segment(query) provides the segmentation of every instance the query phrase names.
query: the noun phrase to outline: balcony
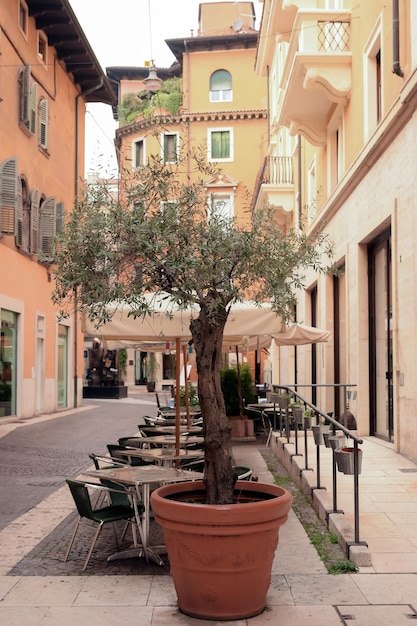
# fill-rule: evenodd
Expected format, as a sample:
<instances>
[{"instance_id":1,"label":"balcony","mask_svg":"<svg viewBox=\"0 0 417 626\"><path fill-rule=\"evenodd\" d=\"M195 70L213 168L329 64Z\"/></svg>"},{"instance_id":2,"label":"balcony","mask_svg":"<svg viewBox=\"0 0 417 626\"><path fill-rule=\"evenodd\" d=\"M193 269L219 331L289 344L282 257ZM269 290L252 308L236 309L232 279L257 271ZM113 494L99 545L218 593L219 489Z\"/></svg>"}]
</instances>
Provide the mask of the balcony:
<instances>
[{"instance_id":1,"label":"balcony","mask_svg":"<svg viewBox=\"0 0 417 626\"><path fill-rule=\"evenodd\" d=\"M276 217L279 223L283 226L290 224L292 221L292 214L294 202L293 161L292 157L270 156L266 157L256 179L252 203L252 210L255 211L265 205L268 204L276 209Z\"/></svg>"},{"instance_id":2,"label":"balcony","mask_svg":"<svg viewBox=\"0 0 417 626\"><path fill-rule=\"evenodd\" d=\"M290 129L291 135L303 135L312 145L324 145L326 141L328 120L332 110L336 105L345 104L350 97L352 84L351 73L350 28L350 12L343 10L334 11L324 10L300 10L296 13L288 44L287 53L280 78L277 108L278 123ZM283 32L281 39L286 39Z\"/></svg>"}]
</instances>

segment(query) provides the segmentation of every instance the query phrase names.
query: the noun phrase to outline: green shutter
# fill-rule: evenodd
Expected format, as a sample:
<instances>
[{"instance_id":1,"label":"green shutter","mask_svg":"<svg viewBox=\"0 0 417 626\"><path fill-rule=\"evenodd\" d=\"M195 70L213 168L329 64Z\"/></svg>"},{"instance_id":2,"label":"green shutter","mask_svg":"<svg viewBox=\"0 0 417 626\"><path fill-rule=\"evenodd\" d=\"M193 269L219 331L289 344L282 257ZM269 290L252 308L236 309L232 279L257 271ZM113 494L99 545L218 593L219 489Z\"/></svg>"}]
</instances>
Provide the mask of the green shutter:
<instances>
[{"instance_id":1,"label":"green shutter","mask_svg":"<svg viewBox=\"0 0 417 626\"><path fill-rule=\"evenodd\" d=\"M54 197L52 197L45 200L40 207L41 226L40 231L40 248L43 254L48 256L52 256L54 251L55 223L56 205L56 201Z\"/></svg>"},{"instance_id":2,"label":"green shutter","mask_svg":"<svg viewBox=\"0 0 417 626\"><path fill-rule=\"evenodd\" d=\"M30 119L30 77L31 73L29 64L20 70L19 77L19 94L20 102L19 117L19 121L26 126L29 127Z\"/></svg>"},{"instance_id":3,"label":"green shutter","mask_svg":"<svg viewBox=\"0 0 417 626\"><path fill-rule=\"evenodd\" d=\"M31 210L30 214L31 218L30 233L30 252L33 254L37 254L38 250L39 224L39 189L34 189L31 195Z\"/></svg>"},{"instance_id":4,"label":"green shutter","mask_svg":"<svg viewBox=\"0 0 417 626\"><path fill-rule=\"evenodd\" d=\"M18 177L17 182L17 196L15 217L16 221L15 226L15 241L17 247L21 247L23 243L23 209L22 186L21 181Z\"/></svg>"},{"instance_id":5,"label":"green shutter","mask_svg":"<svg viewBox=\"0 0 417 626\"><path fill-rule=\"evenodd\" d=\"M15 216L18 194L17 158L13 158L4 161L0 165L0 229L3 234L15 234Z\"/></svg>"}]
</instances>

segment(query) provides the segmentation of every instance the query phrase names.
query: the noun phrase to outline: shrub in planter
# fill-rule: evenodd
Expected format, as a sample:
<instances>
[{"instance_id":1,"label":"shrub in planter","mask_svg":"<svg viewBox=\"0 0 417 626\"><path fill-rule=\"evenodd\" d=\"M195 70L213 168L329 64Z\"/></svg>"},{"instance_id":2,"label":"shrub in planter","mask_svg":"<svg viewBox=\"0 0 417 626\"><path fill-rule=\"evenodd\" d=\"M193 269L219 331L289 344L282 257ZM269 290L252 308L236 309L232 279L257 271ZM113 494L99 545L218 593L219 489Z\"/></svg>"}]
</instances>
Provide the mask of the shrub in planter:
<instances>
[{"instance_id":1,"label":"shrub in planter","mask_svg":"<svg viewBox=\"0 0 417 626\"><path fill-rule=\"evenodd\" d=\"M227 416L233 416L240 415L241 409L239 399L238 370L236 367L232 368L227 367L222 369L220 372L221 385ZM253 382L249 365L245 364L240 367L241 390L242 398L246 404L254 403L255 395L253 389Z\"/></svg>"}]
</instances>

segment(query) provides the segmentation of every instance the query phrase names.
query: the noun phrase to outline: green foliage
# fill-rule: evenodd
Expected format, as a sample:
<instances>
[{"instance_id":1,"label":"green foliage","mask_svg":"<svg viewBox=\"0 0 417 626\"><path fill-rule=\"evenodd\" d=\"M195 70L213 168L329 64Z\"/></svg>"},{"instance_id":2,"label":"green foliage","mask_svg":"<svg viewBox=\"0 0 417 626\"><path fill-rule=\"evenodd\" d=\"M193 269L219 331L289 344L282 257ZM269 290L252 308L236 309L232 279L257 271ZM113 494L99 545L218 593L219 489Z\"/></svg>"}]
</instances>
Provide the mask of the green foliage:
<instances>
[{"instance_id":1,"label":"green foliage","mask_svg":"<svg viewBox=\"0 0 417 626\"><path fill-rule=\"evenodd\" d=\"M197 392L195 388L192 384L193 383L189 383L188 386L188 391L189 405L192 406L198 406L199 402ZM180 390L180 404L181 406L185 406L186 387L181 385Z\"/></svg>"},{"instance_id":2,"label":"green foliage","mask_svg":"<svg viewBox=\"0 0 417 626\"><path fill-rule=\"evenodd\" d=\"M118 350L117 358L118 372L118 377L121 382L126 374L127 360L127 350L124 348Z\"/></svg>"},{"instance_id":3,"label":"green foliage","mask_svg":"<svg viewBox=\"0 0 417 626\"><path fill-rule=\"evenodd\" d=\"M146 361L146 376L147 382L155 382L156 378L156 373L159 367L159 365L154 352L149 352Z\"/></svg>"},{"instance_id":4,"label":"green foliage","mask_svg":"<svg viewBox=\"0 0 417 626\"><path fill-rule=\"evenodd\" d=\"M0 401L9 401L11 398L11 385L8 384L4 382L0 382Z\"/></svg>"},{"instance_id":5,"label":"green foliage","mask_svg":"<svg viewBox=\"0 0 417 626\"><path fill-rule=\"evenodd\" d=\"M142 115L146 118L151 116L157 107L165 109L172 115L178 115L182 103L181 78L173 77L163 82L159 91L155 92L144 90L137 93L129 93L125 95L119 108L119 122L121 126L133 123L138 115Z\"/></svg>"},{"instance_id":6,"label":"green foliage","mask_svg":"<svg viewBox=\"0 0 417 626\"><path fill-rule=\"evenodd\" d=\"M239 415L240 411L238 389L238 372L237 368L223 368L220 373L221 384L226 411L226 415L231 416ZM254 395L252 378L249 365L245 364L240 367L241 388L242 398L247 403L254 402Z\"/></svg>"}]
</instances>

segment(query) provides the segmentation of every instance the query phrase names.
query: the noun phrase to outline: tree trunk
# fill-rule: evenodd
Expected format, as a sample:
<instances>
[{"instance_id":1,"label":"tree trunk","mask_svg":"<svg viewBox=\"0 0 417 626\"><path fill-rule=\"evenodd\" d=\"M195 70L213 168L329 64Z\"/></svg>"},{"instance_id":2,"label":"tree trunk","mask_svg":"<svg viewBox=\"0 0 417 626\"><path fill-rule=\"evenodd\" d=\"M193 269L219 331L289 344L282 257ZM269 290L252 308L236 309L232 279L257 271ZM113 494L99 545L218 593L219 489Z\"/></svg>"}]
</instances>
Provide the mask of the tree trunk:
<instances>
[{"instance_id":1,"label":"tree trunk","mask_svg":"<svg viewBox=\"0 0 417 626\"><path fill-rule=\"evenodd\" d=\"M205 460L204 481L207 491L207 504L225 504L233 502L234 473L230 456L231 425L226 415L220 379L221 360L224 329L228 314L224 307L214 316L208 314L206 307L201 307L199 316L191 322L190 327L196 352L196 362L198 377L198 391L199 401L203 417L203 428L205 451Z\"/></svg>"}]
</instances>

